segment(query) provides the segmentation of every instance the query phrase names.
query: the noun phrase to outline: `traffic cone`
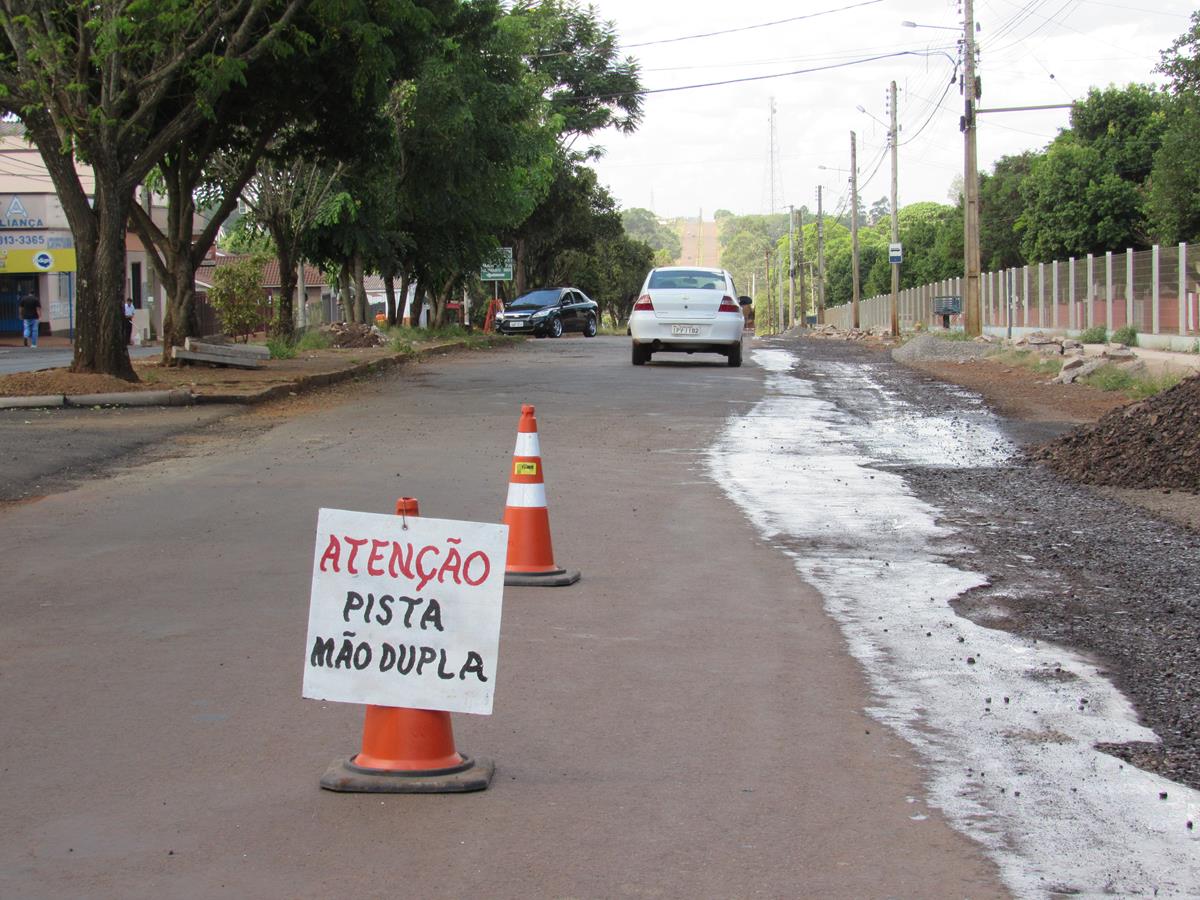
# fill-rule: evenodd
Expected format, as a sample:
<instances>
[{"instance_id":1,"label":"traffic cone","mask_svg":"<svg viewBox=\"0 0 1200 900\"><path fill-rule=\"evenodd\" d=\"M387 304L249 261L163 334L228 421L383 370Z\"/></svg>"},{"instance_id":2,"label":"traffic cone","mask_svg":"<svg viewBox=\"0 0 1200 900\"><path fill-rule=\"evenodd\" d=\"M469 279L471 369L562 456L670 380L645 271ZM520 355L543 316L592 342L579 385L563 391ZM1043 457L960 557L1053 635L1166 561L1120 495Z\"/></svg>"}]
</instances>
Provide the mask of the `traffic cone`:
<instances>
[{"instance_id":1,"label":"traffic cone","mask_svg":"<svg viewBox=\"0 0 1200 900\"><path fill-rule=\"evenodd\" d=\"M495 765L487 759L473 759L458 753L455 748L450 713L444 711L367 705L365 715L361 752L355 756L335 761L321 778L320 787L339 792L424 793L466 792L484 790L489 786ZM420 515L416 498L399 498L396 510L398 515L415 516Z\"/></svg>"},{"instance_id":2,"label":"traffic cone","mask_svg":"<svg viewBox=\"0 0 1200 900\"><path fill-rule=\"evenodd\" d=\"M504 518L504 522L509 528L505 584L517 586L563 586L580 580L580 572L565 570L554 563L535 410L532 405L526 404L522 407Z\"/></svg>"}]
</instances>

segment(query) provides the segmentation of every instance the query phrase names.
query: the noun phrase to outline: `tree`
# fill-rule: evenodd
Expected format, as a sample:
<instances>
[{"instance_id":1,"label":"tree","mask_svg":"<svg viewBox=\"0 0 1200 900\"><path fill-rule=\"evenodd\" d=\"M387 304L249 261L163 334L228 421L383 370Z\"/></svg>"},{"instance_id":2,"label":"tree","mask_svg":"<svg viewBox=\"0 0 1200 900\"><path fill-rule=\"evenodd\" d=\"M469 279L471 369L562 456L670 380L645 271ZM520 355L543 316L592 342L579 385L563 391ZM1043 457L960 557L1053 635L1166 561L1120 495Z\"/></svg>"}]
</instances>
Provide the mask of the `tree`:
<instances>
[{"instance_id":1,"label":"tree","mask_svg":"<svg viewBox=\"0 0 1200 900\"><path fill-rule=\"evenodd\" d=\"M1025 208L1014 225L1021 233L1021 251L1026 261L1048 261L1056 257L1100 253L1115 247L1144 246L1148 239L1147 182L1165 129L1165 96L1153 88L1132 84L1124 88L1093 89L1072 111L1072 128L1060 134L1040 157L1034 160L1019 189Z\"/></svg>"},{"instance_id":2,"label":"tree","mask_svg":"<svg viewBox=\"0 0 1200 900\"><path fill-rule=\"evenodd\" d=\"M209 127L166 153L150 186L167 194L167 226L162 229L140 205L132 207L133 223L168 294L163 323L163 360L169 363L172 347L195 333L194 273L213 243L219 227L235 209L242 190L254 174L259 160L284 125L293 147L275 147L282 158L322 152L342 159L364 149L367 127L383 97L392 73L423 53L428 27L412 3L350 5L328 0L309 0L293 22L286 45L256 59L214 104ZM198 234L192 234L198 202L209 218Z\"/></svg>"},{"instance_id":3,"label":"tree","mask_svg":"<svg viewBox=\"0 0 1200 900\"><path fill-rule=\"evenodd\" d=\"M593 6L582 7L573 0L519 0L511 7L510 16L526 34L526 65L531 69L547 103L547 121L557 134L557 151L551 191L541 203L554 207L572 204L567 196L554 197L554 189L567 189L577 164L600 153L595 147L575 151L576 142L608 127L631 134L641 121L643 98L637 61L628 56L621 57L614 23L600 20ZM515 291L524 292L532 277L526 262L549 249L549 211L538 208L521 227L513 229L509 236L514 247Z\"/></svg>"},{"instance_id":4,"label":"tree","mask_svg":"<svg viewBox=\"0 0 1200 900\"><path fill-rule=\"evenodd\" d=\"M647 273L653 264L653 252L648 244L624 234L598 242L589 252L574 250L564 252L556 261L555 282L577 286L597 302L601 310L601 317L614 324L627 320Z\"/></svg>"},{"instance_id":5,"label":"tree","mask_svg":"<svg viewBox=\"0 0 1200 900\"><path fill-rule=\"evenodd\" d=\"M293 302L297 281L296 269L307 230L323 218L336 215L336 204L343 199L335 190L341 166L329 168L320 164L298 160L280 163L268 158L261 161L258 170L242 194L250 214L272 238L279 263L281 290L271 331L287 340L294 336Z\"/></svg>"},{"instance_id":6,"label":"tree","mask_svg":"<svg viewBox=\"0 0 1200 900\"><path fill-rule=\"evenodd\" d=\"M45 162L74 236L79 270L73 371L104 373L135 381L123 337L122 311L125 283L125 233L137 186L171 149L197 137L209 124L220 99L261 57L280 48L305 0L232 0L222 3L182 0L170 3L123 3L116 0L7 0L0 9L0 109L21 119ZM95 184L93 204L76 171L77 160L91 166Z\"/></svg>"},{"instance_id":7,"label":"tree","mask_svg":"<svg viewBox=\"0 0 1200 900\"><path fill-rule=\"evenodd\" d=\"M1167 108L1167 121L1162 137L1162 143L1154 157L1148 202L1151 232L1159 241L1200 240L1200 51L1200 11L1192 13L1191 27L1163 53L1159 71L1168 76L1172 96Z\"/></svg>"},{"instance_id":8,"label":"tree","mask_svg":"<svg viewBox=\"0 0 1200 900\"><path fill-rule=\"evenodd\" d=\"M980 206L980 239L982 267L987 271L1023 265L1026 261L1021 249L1021 235L1017 227L1017 223L1024 209L1021 188L1031 171L1038 153L1027 151L1018 155L1002 157L995 165L991 174L981 174L979 184Z\"/></svg>"},{"instance_id":9,"label":"tree","mask_svg":"<svg viewBox=\"0 0 1200 900\"><path fill-rule=\"evenodd\" d=\"M656 265L669 265L678 260L682 251L680 239L676 230L663 225L655 214L649 210L638 208L622 210L621 217L625 233L632 239L643 242L655 252Z\"/></svg>"},{"instance_id":10,"label":"tree","mask_svg":"<svg viewBox=\"0 0 1200 900\"><path fill-rule=\"evenodd\" d=\"M529 52L525 21L503 12L497 3L487 0L459 6L459 15L449 23L438 52L427 58L415 79L398 86L391 106L401 159L397 230L405 237L399 257L402 270L416 278L423 294L433 303L432 323L440 324L446 301L497 251L497 235L512 233L546 196L554 176L556 127L546 122L541 81L531 76L524 57Z\"/></svg>"}]
</instances>

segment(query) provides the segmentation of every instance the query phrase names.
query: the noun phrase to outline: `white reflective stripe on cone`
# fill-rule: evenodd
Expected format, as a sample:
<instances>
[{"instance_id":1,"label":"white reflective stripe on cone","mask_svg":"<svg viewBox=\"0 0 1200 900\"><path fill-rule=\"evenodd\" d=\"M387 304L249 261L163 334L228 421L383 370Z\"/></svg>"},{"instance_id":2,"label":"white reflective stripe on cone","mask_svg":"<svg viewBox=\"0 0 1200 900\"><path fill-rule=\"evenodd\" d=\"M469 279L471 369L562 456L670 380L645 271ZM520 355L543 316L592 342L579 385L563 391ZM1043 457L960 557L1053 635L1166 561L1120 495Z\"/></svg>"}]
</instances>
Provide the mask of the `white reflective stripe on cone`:
<instances>
[{"instance_id":1,"label":"white reflective stripe on cone","mask_svg":"<svg viewBox=\"0 0 1200 900\"><path fill-rule=\"evenodd\" d=\"M547 507L545 488L543 483L530 484L510 483L506 505L510 507L529 508L543 508Z\"/></svg>"},{"instance_id":2,"label":"white reflective stripe on cone","mask_svg":"<svg viewBox=\"0 0 1200 900\"><path fill-rule=\"evenodd\" d=\"M520 432L517 437L514 456L531 457L540 457L540 452L538 432Z\"/></svg>"}]
</instances>

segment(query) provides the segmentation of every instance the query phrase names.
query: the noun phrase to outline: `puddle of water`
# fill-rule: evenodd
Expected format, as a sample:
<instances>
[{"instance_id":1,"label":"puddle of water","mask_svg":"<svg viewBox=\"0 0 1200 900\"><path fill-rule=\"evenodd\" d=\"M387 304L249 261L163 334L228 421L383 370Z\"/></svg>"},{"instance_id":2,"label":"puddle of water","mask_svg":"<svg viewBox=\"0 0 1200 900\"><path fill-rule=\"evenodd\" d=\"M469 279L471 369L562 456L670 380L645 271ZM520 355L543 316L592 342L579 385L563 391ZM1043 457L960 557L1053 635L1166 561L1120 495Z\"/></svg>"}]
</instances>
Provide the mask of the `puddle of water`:
<instances>
[{"instance_id":1,"label":"puddle of water","mask_svg":"<svg viewBox=\"0 0 1200 900\"><path fill-rule=\"evenodd\" d=\"M1155 741L1153 733L1139 725L1130 703L1085 659L1061 648L985 628L955 615L949 602L986 579L948 564L957 533L938 523L940 511L914 496L900 474L877 467L889 463L955 467L999 465L1013 452L994 419L982 406L949 416L923 416L874 380L869 366L828 365L815 372L823 391L836 390L838 403L821 398L811 382L791 375L794 358L785 350L755 351L754 360L767 371L767 396L746 415L732 418L707 457L710 474L742 509L758 530L792 558L800 575L820 591L870 680L876 705L869 711L915 746L928 766L930 801L957 828L982 843L996 860L1008 885L1020 897L1040 897L1046 894L1196 896L1200 882L1200 831L1185 829L1200 808L1200 794L1093 750L1095 742Z\"/></svg>"}]
</instances>

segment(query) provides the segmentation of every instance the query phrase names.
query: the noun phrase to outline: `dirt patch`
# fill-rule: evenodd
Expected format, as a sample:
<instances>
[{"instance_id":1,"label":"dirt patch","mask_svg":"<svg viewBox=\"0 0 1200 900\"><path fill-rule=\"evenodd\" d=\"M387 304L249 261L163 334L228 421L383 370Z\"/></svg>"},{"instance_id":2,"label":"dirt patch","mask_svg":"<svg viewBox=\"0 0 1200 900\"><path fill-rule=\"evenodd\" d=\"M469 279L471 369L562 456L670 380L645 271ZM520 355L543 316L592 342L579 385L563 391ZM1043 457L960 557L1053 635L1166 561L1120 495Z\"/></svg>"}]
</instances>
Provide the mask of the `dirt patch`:
<instances>
[{"instance_id":1,"label":"dirt patch","mask_svg":"<svg viewBox=\"0 0 1200 900\"><path fill-rule=\"evenodd\" d=\"M155 385L143 383L133 383L108 375L72 373L63 368L30 372L23 372L0 376L0 396L29 396L106 393L156 389Z\"/></svg>"},{"instance_id":2,"label":"dirt patch","mask_svg":"<svg viewBox=\"0 0 1200 900\"><path fill-rule=\"evenodd\" d=\"M1120 393L1102 391L1087 385L1054 383L1049 377L1020 366L1015 366L990 358L962 361L914 361L907 364L940 380L961 385L979 393L1001 414L1029 421L1081 424L1094 422L1109 411L1127 405L1130 401Z\"/></svg>"}]
</instances>

